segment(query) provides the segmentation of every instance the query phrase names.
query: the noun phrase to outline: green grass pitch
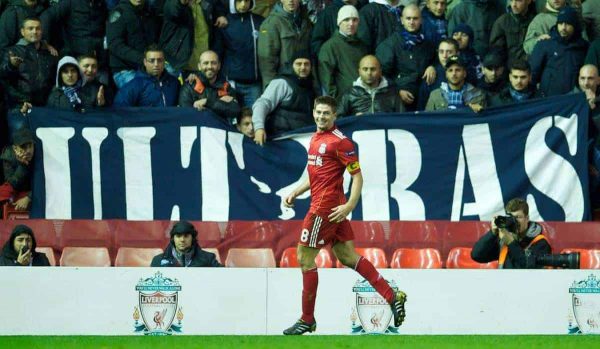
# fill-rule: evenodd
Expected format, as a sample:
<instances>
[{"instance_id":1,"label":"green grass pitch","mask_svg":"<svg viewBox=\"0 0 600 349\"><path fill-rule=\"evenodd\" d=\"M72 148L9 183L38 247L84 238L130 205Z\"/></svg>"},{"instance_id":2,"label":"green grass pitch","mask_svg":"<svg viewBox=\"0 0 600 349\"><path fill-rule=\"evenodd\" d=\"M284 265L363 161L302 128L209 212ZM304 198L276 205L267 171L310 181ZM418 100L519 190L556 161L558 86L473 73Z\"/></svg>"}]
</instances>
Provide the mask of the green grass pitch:
<instances>
[{"instance_id":1,"label":"green grass pitch","mask_svg":"<svg viewBox=\"0 0 600 349\"><path fill-rule=\"evenodd\" d=\"M471 349L480 348L484 349L495 348L509 349L514 348L532 349L536 348L545 349L559 349L572 348L585 349L600 348L600 336L475 336L410 336L406 335L394 336L313 336L296 337L270 336L179 336L157 337L121 336L110 337L106 336L14 336L0 337L0 349L6 349L86 349L90 348L99 349L203 349L216 348L220 349L273 348L293 349L328 348L356 348L367 349L392 348L411 349L462 348Z\"/></svg>"}]
</instances>

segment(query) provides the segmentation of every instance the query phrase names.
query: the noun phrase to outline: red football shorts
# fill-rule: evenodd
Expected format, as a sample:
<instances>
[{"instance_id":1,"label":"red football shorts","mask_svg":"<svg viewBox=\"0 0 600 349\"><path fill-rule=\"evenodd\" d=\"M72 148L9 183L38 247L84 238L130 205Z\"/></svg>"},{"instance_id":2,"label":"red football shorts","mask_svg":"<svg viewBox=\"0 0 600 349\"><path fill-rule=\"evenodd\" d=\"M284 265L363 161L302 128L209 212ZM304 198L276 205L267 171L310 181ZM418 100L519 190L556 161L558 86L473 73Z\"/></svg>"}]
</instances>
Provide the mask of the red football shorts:
<instances>
[{"instance_id":1,"label":"red football shorts","mask_svg":"<svg viewBox=\"0 0 600 349\"><path fill-rule=\"evenodd\" d=\"M340 223L330 223L326 216L321 216L315 213L309 212L304 219L299 241L298 245L301 245L313 248L321 248L329 244L334 244L338 241L349 241L354 239L354 235L350 224L347 219Z\"/></svg>"}]
</instances>

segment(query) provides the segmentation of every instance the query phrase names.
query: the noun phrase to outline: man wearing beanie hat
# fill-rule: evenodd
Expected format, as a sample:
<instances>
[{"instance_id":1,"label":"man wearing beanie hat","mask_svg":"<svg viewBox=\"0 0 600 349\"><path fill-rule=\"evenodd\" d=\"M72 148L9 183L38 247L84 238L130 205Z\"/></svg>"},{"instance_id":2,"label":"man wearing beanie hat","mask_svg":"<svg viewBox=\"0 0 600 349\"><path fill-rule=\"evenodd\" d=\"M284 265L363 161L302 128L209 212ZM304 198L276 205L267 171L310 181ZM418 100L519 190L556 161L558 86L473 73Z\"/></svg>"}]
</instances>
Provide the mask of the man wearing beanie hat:
<instances>
[{"instance_id":1,"label":"man wearing beanie hat","mask_svg":"<svg viewBox=\"0 0 600 349\"><path fill-rule=\"evenodd\" d=\"M49 261L45 254L36 252L35 250L37 246L33 231L27 225L17 225L14 228L8 240L3 247L0 253L0 266L50 266Z\"/></svg>"},{"instance_id":2,"label":"man wearing beanie hat","mask_svg":"<svg viewBox=\"0 0 600 349\"><path fill-rule=\"evenodd\" d=\"M300 51L295 53L282 74L277 78L271 81L261 96L253 105L253 115L252 119L255 130L254 140L256 144L263 145L267 139L279 134L314 124L312 109L314 99L318 94L314 89L310 56L307 51Z\"/></svg>"},{"instance_id":3,"label":"man wearing beanie hat","mask_svg":"<svg viewBox=\"0 0 600 349\"><path fill-rule=\"evenodd\" d=\"M524 50L527 55L531 55L536 44L540 41L550 39L550 30L556 23L557 16L560 10L566 6L566 0L547 0L544 10L536 15L529 25L523 45Z\"/></svg>"},{"instance_id":4,"label":"man wearing beanie hat","mask_svg":"<svg viewBox=\"0 0 600 349\"><path fill-rule=\"evenodd\" d=\"M419 88L422 78L430 84L435 81L435 70L434 66L435 48L432 43L426 40L421 28L421 11L416 5L412 4L405 7L402 12L402 19L403 29L390 36L377 47L376 55L380 62L384 76L398 87L401 99L409 111L416 110Z\"/></svg>"},{"instance_id":5,"label":"man wearing beanie hat","mask_svg":"<svg viewBox=\"0 0 600 349\"><path fill-rule=\"evenodd\" d=\"M28 128L24 127L17 130L13 135L13 144L5 148L0 156L4 172L4 178L5 182L0 186L0 201L13 200L16 210L27 210L31 201L31 185L32 163L34 152L34 141L33 134Z\"/></svg>"},{"instance_id":6,"label":"man wearing beanie hat","mask_svg":"<svg viewBox=\"0 0 600 349\"><path fill-rule=\"evenodd\" d=\"M328 95L340 100L342 95L351 88L353 81L358 77L356 68L361 58L367 54L368 49L356 36L359 23L359 14L355 7L351 5L345 5L339 10L337 21L339 29L329 40L324 43L318 56L319 60L319 67L318 71L321 84Z\"/></svg>"},{"instance_id":7,"label":"man wearing beanie hat","mask_svg":"<svg viewBox=\"0 0 600 349\"><path fill-rule=\"evenodd\" d=\"M317 15L317 19L314 25L311 36L311 52L318 53L322 45L338 31L337 19L340 8L346 5L352 5L358 8L358 0L334 0L328 5L326 5L324 9Z\"/></svg>"},{"instance_id":8,"label":"man wearing beanie hat","mask_svg":"<svg viewBox=\"0 0 600 349\"><path fill-rule=\"evenodd\" d=\"M536 45L529 59L532 70L532 79L534 84L539 83L539 90L543 97L565 94L572 90L577 83L578 72L584 62L588 44L581 36L581 28L576 10L570 7L565 7L559 13L557 17L557 25L552 28L550 32L550 39L539 41Z\"/></svg>"},{"instance_id":9,"label":"man wearing beanie hat","mask_svg":"<svg viewBox=\"0 0 600 349\"><path fill-rule=\"evenodd\" d=\"M467 81L472 84L476 84L478 79L483 76L483 68L481 58L473 48L474 33L472 28L466 24L458 24L451 33L451 37L459 43L459 54L463 60L467 61Z\"/></svg>"},{"instance_id":10,"label":"man wearing beanie hat","mask_svg":"<svg viewBox=\"0 0 600 349\"><path fill-rule=\"evenodd\" d=\"M170 242L162 253L154 257L151 263L151 267L223 267L216 259L215 254L202 250L198 242L198 233L193 225L186 221L181 221L174 224L170 232Z\"/></svg>"},{"instance_id":11,"label":"man wearing beanie hat","mask_svg":"<svg viewBox=\"0 0 600 349\"><path fill-rule=\"evenodd\" d=\"M261 25L258 38L258 56L259 66L262 78L263 89L284 70L285 64L289 62L295 52L300 51L310 51L310 44L312 25L307 16L305 8L300 5L300 0L281 0L281 2L277 3L269 15Z\"/></svg>"},{"instance_id":12,"label":"man wearing beanie hat","mask_svg":"<svg viewBox=\"0 0 600 349\"><path fill-rule=\"evenodd\" d=\"M505 88L506 84L506 78L504 61L500 53L493 49L491 49L484 58L483 63L483 77L478 79L476 86L486 92L488 98L492 97Z\"/></svg>"}]
</instances>

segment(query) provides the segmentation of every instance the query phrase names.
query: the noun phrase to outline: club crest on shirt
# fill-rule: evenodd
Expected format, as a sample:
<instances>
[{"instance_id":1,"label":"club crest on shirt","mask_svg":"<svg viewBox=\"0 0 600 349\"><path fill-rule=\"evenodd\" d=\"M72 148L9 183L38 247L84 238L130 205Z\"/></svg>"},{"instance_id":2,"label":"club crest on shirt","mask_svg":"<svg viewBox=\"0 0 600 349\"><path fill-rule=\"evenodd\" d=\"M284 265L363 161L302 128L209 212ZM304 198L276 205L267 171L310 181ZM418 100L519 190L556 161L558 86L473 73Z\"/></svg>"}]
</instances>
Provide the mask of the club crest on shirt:
<instances>
[{"instance_id":1,"label":"club crest on shirt","mask_svg":"<svg viewBox=\"0 0 600 349\"><path fill-rule=\"evenodd\" d=\"M321 143L319 147L318 152L321 154L325 154L327 145L325 144L327 143Z\"/></svg>"}]
</instances>

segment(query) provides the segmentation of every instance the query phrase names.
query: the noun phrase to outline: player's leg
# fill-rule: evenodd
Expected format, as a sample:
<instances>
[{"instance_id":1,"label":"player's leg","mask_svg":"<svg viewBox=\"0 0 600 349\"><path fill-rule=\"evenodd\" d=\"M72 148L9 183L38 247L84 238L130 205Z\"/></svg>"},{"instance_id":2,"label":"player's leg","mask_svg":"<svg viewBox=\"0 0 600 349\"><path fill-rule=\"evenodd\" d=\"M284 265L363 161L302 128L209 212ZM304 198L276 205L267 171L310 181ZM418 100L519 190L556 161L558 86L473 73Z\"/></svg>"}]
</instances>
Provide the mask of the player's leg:
<instances>
[{"instance_id":1,"label":"player's leg","mask_svg":"<svg viewBox=\"0 0 600 349\"><path fill-rule=\"evenodd\" d=\"M347 267L352 268L368 281L383 298L390 304L394 318L394 322L395 326L400 326L404 319L405 315L404 304L406 301L406 295L403 291L394 292L387 282L375 268L372 263L365 258L356 253L353 240L347 241L337 241L333 246L332 250L338 260Z\"/></svg>"}]
</instances>

